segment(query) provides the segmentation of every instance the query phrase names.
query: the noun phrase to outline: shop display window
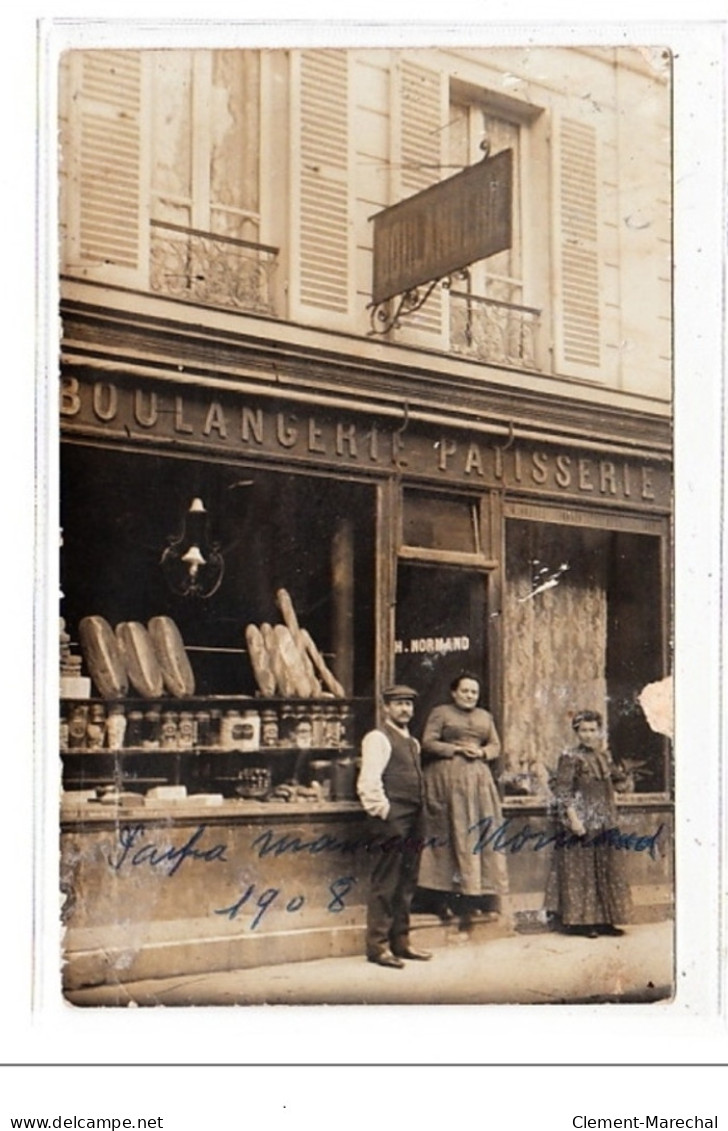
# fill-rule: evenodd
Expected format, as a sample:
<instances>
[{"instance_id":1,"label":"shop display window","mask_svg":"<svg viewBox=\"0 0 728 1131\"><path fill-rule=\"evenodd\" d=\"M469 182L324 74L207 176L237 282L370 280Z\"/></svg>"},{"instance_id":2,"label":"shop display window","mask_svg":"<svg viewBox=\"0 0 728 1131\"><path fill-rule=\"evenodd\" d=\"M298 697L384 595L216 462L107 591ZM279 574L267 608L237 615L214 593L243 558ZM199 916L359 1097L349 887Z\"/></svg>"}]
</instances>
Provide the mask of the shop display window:
<instances>
[{"instance_id":1,"label":"shop display window","mask_svg":"<svg viewBox=\"0 0 728 1131\"><path fill-rule=\"evenodd\" d=\"M313 750L301 777L310 779L316 750L353 753L362 727L370 726L375 664L375 491L359 483L226 464L69 445L63 451L61 495L61 609L67 653L83 657L79 628L85 618L102 618L114 632L124 622L148 628L155 618L178 631L191 672L190 684L177 693L165 684L162 694L142 693L131 683L123 699L127 728L123 745L146 750L148 760L127 777L141 785L179 782L195 793L215 786L214 774L240 775L240 768L218 760L206 767L198 756L186 767L165 757L165 729L172 715L179 734L166 748L179 754L209 745L244 754L250 797L294 773L296 757L274 763L266 759L265 749ZM267 681L254 661L250 633L281 632L294 622L311 643L309 650L291 630L290 637L299 649L292 662L316 677L304 684ZM92 680L86 722L101 699L102 736L87 736L76 748L77 755L108 751L112 700ZM130 729L131 713L159 714L159 740ZM221 566L208 585L205 570L216 555ZM205 740L188 734L190 713L195 727L205 725ZM245 710L256 715L252 743L245 726ZM99 775L118 783L118 763ZM88 758L80 776L89 785L94 779ZM162 565L171 552L177 555L172 572ZM196 577L198 585L179 585L179 578ZM224 728L238 721L238 730L224 738ZM346 788L353 799L353 772ZM83 674L91 677L85 656Z\"/></svg>"},{"instance_id":2,"label":"shop display window","mask_svg":"<svg viewBox=\"0 0 728 1131\"><path fill-rule=\"evenodd\" d=\"M604 714L612 756L630 770L636 793L660 793L669 790L667 735L653 730L639 700L645 687L661 682L667 673L662 624L661 538L649 534L584 526L510 519L506 522L506 578L503 613L504 651L504 759L509 772L522 774L552 772L562 749L570 743L570 719L578 709L594 709Z\"/></svg>"}]
</instances>

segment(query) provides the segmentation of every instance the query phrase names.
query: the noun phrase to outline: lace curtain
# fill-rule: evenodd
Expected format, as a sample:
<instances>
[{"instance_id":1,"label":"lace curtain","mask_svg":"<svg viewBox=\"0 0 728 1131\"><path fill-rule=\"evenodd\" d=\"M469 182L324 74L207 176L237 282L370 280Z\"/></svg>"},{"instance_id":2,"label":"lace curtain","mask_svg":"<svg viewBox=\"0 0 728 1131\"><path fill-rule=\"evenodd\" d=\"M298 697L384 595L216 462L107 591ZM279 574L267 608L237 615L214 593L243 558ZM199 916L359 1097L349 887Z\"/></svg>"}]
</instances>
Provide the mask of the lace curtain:
<instances>
[{"instance_id":1,"label":"lace curtain","mask_svg":"<svg viewBox=\"0 0 728 1131\"><path fill-rule=\"evenodd\" d=\"M507 523L506 566L506 594L503 608L505 648L504 761L506 770L519 773L554 767L560 752L571 740L570 718L577 709L590 708L606 713L607 591L609 536L608 532L513 520Z\"/></svg>"}]
</instances>

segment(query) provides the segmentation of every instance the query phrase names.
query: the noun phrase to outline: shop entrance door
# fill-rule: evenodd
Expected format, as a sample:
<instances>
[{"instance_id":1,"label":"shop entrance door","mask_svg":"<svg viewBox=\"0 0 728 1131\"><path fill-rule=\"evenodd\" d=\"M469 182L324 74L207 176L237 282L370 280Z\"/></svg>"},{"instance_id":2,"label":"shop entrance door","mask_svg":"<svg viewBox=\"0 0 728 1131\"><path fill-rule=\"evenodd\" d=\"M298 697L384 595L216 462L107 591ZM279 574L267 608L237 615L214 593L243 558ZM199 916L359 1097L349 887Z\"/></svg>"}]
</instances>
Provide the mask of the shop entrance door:
<instances>
[{"instance_id":1,"label":"shop entrance door","mask_svg":"<svg viewBox=\"0 0 728 1131\"><path fill-rule=\"evenodd\" d=\"M399 562L397 578L395 629L395 680L415 688L419 694L413 729L419 736L429 711L436 705L450 700L450 682L462 671L468 671L480 678L483 696L487 696L486 616L487 576L483 571L455 566L443 566L414 562ZM481 697L481 705L488 706Z\"/></svg>"}]
</instances>

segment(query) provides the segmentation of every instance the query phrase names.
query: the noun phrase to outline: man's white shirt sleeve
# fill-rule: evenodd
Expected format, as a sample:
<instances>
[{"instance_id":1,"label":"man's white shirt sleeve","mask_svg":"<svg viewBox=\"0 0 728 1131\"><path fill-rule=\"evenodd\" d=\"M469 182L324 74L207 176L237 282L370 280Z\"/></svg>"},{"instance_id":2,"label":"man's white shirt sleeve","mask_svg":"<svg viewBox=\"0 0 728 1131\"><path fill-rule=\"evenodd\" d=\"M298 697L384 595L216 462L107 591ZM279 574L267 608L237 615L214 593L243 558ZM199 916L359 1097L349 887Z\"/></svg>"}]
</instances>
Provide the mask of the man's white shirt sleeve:
<instances>
[{"instance_id":1,"label":"man's white shirt sleeve","mask_svg":"<svg viewBox=\"0 0 728 1131\"><path fill-rule=\"evenodd\" d=\"M391 745L387 737L382 731L374 730L366 734L362 742L362 763L357 785L358 796L364 809L370 816L386 819L390 809L390 803L384 790L382 776L391 756Z\"/></svg>"}]
</instances>

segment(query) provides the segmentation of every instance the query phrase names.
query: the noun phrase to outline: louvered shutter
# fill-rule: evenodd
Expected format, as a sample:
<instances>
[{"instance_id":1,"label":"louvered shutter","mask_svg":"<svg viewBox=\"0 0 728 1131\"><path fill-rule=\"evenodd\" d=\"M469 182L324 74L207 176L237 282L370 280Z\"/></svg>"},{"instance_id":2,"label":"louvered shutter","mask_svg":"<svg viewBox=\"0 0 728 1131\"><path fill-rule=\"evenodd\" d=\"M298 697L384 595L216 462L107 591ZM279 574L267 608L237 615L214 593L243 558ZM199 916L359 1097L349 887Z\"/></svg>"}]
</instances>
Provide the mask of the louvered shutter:
<instances>
[{"instance_id":1,"label":"louvered shutter","mask_svg":"<svg viewBox=\"0 0 728 1131\"><path fill-rule=\"evenodd\" d=\"M399 178L397 201L410 197L442 179L443 165L443 130L447 100L443 75L418 64L403 56L398 66L399 117L400 127ZM403 318L400 339L433 347L443 346L445 298L442 290L438 285L424 305L416 314Z\"/></svg>"},{"instance_id":2,"label":"louvered shutter","mask_svg":"<svg viewBox=\"0 0 728 1131\"><path fill-rule=\"evenodd\" d=\"M309 321L332 328L350 329L354 295L354 239L350 150L351 146L349 56L347 50L303 50L292 54L292 170L291 260L290 315L293 320Z\"/></svg>"},{"instance_id":3,"label":"louvered shutter","mask_svg":"<svg viewBox=\"0 0 728 1131\"><path fill-rule=\"evenodd\" d=\"M71 273L128 285L145 286L148 278L148 174L141 133L143 66L141 53L133 51L94 50L74 52L71 61L68 153L64 153L64 162L69 179L67 191L68 210L68 244L63 268Z\"/></svg>"},{"instance_id":4,"label":"louvered shutter","mask_svg":"<svg viewBox=\"0 0 728 1131\"><path fill-rule=\"evenodd\" d=\"M554 235L554 335L556 372L564 375L599 378L601 367L601 303L599 269L599 207L598 141L596 130L589 123L558 117L554 123L554 194L555 212Z\"/></svg>"}]
</instances>

